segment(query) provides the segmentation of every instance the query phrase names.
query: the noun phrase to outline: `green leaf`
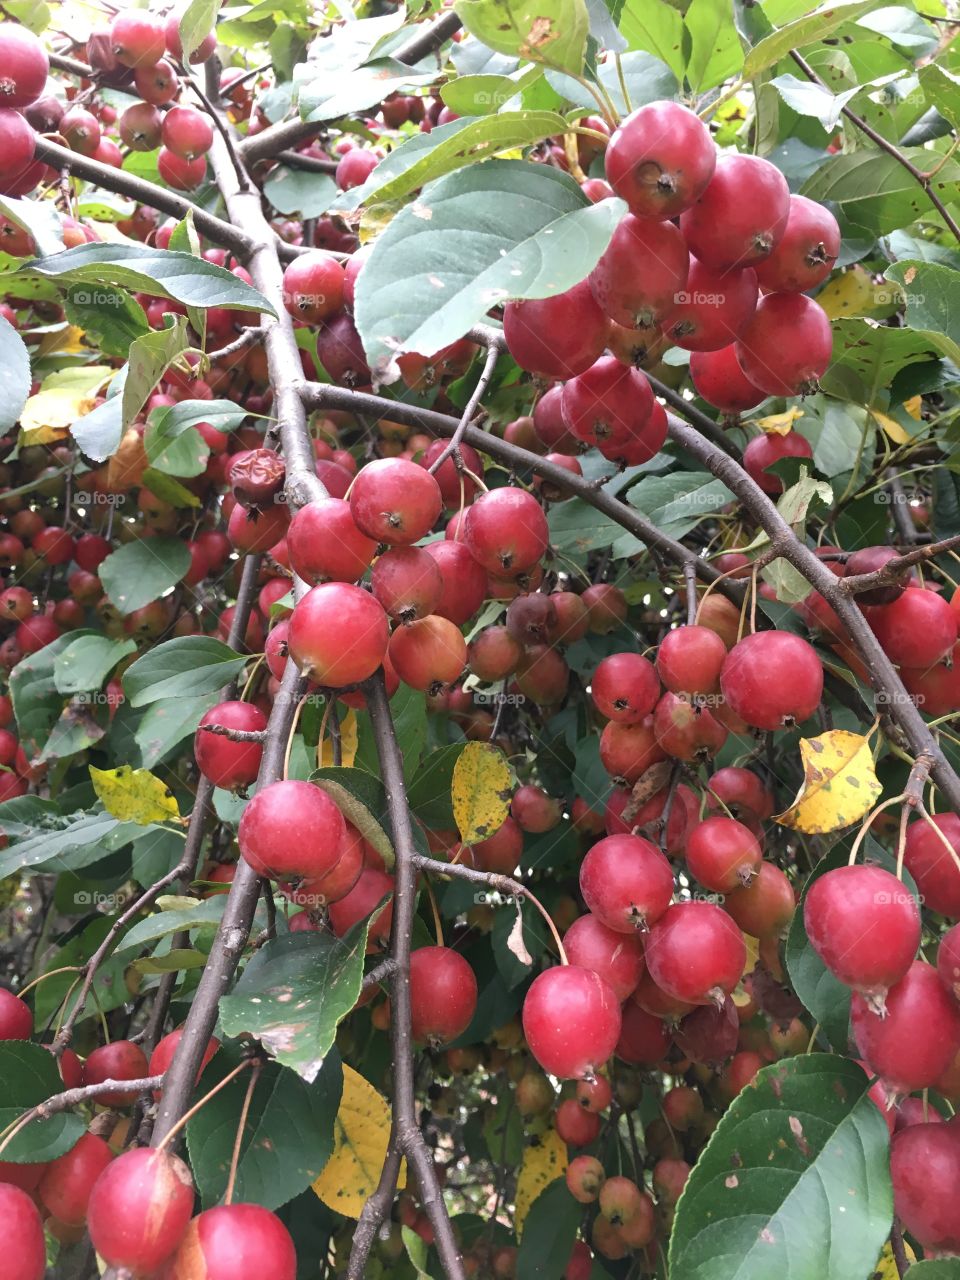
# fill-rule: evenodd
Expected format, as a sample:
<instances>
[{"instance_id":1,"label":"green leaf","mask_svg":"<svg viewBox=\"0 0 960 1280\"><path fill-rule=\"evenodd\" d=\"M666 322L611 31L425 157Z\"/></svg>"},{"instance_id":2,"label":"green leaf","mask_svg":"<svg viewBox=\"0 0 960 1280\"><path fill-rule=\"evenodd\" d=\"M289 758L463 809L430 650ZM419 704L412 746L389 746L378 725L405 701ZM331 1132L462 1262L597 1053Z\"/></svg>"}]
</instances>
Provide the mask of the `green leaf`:
<instances>
[{"instance_id":1,"label":"green leaf","mask_svg":"<svg viewBox=\"0 0 960 1280\"><path fill-rule=\"evenodd\" d=\"M26 347L18 332L4 317L0 316L0 431L7 431L17 423L30 392L31 384L30 357Z\"/></svg>"},{"instance_id":2,"label":"green leaf","mask_svg":"<svg viewBox=\"0 0 960 1280\"><path fill-rule=\"evenodd\" d=\"M795 49L799 50L807 45L823 41L845 23L852 21L875 6L875 0L845 0L840 3L830 3L790 22L759 41L747 54L743 70L744 79L751 79L777 63Z\"/></svg>"},{"instance_id":3,"label":"green leaf","mask_svg":"<svg viewBox=\"0 0 960 1280\"><path fill-rule=\"evenodd\" d=\"M276 315L271 306L259 292L226 269L184 252L167 251L130 244L95 243L78 246L48 258L29 262L22 270L58 279L65 285L78 283L115 284L135 291L171 298L184 304L200 307L221 307Z\"/></svg>"},{"instance_id":4,"label":"green leaf","mask_svg":"<svg viewBox=\"0 0 960 1280\"><path fill-rule=\"evenodd\" d=\"M910 329L922 333L932 346L956 364L960 362L960 272L943 265L910 259L899 261L886 269L885 278L893 280L902 288L906 306L904 322Z\"/></svg>"},{"instance_id":5,"label":"green leaf","mask_svg":"<svg viewBox=\"0 0 960 1280\"><path fill-rule=\"evenodd\" d=\"M876 237L907 226L918 219L929 216L935 210L925 191L896 158L873 149L828 157L802 186L802 194L816 201L836 205L843 216L849 232L868 237ZM946 161L931 184L943 201L949 205L960 194L960 163L952 159ZM921 148L901 148L901 154L922 171L931 166L932 153Z\"/></svg>"},{"instance_id":6,"label":"green leaf","mask_svg":"<svg viewBox=\"0 0 960 1280\"><path fill-rule=\"evenodd\" d=\"M52 202L0 196L0 213L31 234L41 255L57 255L63 252L62 228L59 216Z\"/></svg>"},{"instance_id":7,"label":"green leaf","mask_svg":"<svg viewBox=\"0 0 960 1280\"><path fill-rule=\"evenodd\" d=\"M269 1061L261 1068L252 1096L240 1148L234 1191L237 1202L260 1204L272 1210L294 1198L318 1177L333 1150L334 1124L342 1088L342 1071L337 1053L328 1055L317 1078L309 1085L294 1072ZM227 1184L240 1113L250 1084L250 1070L241 1074L205 1104L187 1124L187 1142L191 1166L204 1208L211 1207L223 1197ZM241 1055L237 1046L225 1046L213 1059L204 1074L198 1097L210 1090L237 1065Z\"/></svg>"},{"instance_id":8,"label":"green leaf","mask_svg":"<svg viewBox=\"0 0 960 1280\"><path fill-rule=\"evenodd\" d=\"M132 639L113 640L106 636L88 634L75 639L54 660L54 682L58 692L67 695L100 688L121 659L136 651L136 644Z\"/></svg>"},{"instance_id":9,"label":"green leaf","mask_svg":"<svg viewBox=\"0 0 960 1280\"><path fill-rule=\"evenodd\" d=\"M560 1178L550 1183L535 1199L525 1220L520 1246L516 1260L516 1280L549 1280L561 1274L569 1261L579 1222L577 1204L567 1187L565 1179Z\"/></svg>"},{"instance_id":10,"label":"green leaf","mask_svg":"<svg viewBox=\"0 0 960 1280\"><path fill-rule=\"evenodd\" d=\"M441 179L398 213L376 242L357 283L356 320L370 364L381 370L402 351L434 352L465 334L495 303L511 298L552 296L573 286L594 268L626 206L617 198L589 206L573 179L553 168L520 161L494 160Z\"/></svg>"},{"instance_id":11,"label":"green leaf","mask_svg":"<svg viewBox=\"0 0 960 1280\"><path fill-rule=\"evenodd\" d=\"M186 317L176 314L171 325L159 331L151 331L136 339L130 347L128 369L122 392L122 421L125 426L136 418L146 401L169 367L189 346L188 329Z\"/></svg>"},{"instance_id":12,"label":"green leaf","mask_svg":"<svg viewBox=\"0 0 960 1280\"><path fill-rule=\"evenodd\" d=\"M315 217L325 213L339 192L332 174L317 173L276 165L262 186L266 197L278 212L286 215L299 214L301 218Z\"/></svg>"},{"instance_id":13,"label":"green leaf","mask_svg":"<svg viewBox=\"0 0 960 1280\"><path fill-rule=\"evenodd\" d=\"M433 1280L426 1268L428 1263L428 1250L427 1245L420 1235L411 1228L404 1225L401 1228L401 1238L408 1257L413 1267L418 1280Z\"/></svg>"},{"instance_id":14,"label":"green leaf","mask_svg":"<svg viewBox=\"0 0 960 1280\"><path fill-rule=\"evenodd\" d=\"M212 933L219 925L222 918L226 895L216 894L203 900L178 898L160 899L161 905L186 902L188 905L182 907L170 905L170 909L157 911L133 925L124 935L115 949L116 954L123 954L129 951L141 949L151 943L183 930L191 931L207 929Z\"/></svg>"},{"instance_id":15,"label":"green leaf","mask_svg":"<svg viewBox=\"0 0 960 1280\"><path fill-rule=\"evenodd\" d=\"M679 81L683 78L685 67L683 48L684 26L680 10L661 0L653 4L650 0L625 0L619 21L619 29L632 50L642 50L652 54L669 67Z\"/></svg>"},{"instance_id":16,"label":"green leaf","mask_svg":"<svg viewBox=\"0 0 960 1280\"><path fill-rule=\"evenodd\" d=\"M48 865L57 871L89 865L103 856L103 840L112 835L121 824L109 814L99 812L82 815L74 820L48 818L46 825L39 826L0 852L0 879L28 867Z\"/></svg>"},{"instance_id":17,"label":"green leaf","mask_svg":"<svg viewBox=\"0 0 960 1280\"><path fill-rule=\"evenodd\" d=\"M690 36L690 53L686 67L686 78L694 93L702 93L721 84L739 73L744 63L744 54L734 20L734 10L727 0L691 0L684 17L684 24Z\"/></svg>"},{"instance_id":18,"label":"green leaf","mask_svg":"<svg viewBox=\"0 0 960 1280\"><path fill-rule=\"evenodd\" d=\"M895 377L904 367L916 361L929 361L935 352L931 341L927 336L908 329L872 325L860 318L833 322L834 347L831 365L822 380L823 391L861 405L886 408L885 401L879 398Z\"/></svg>"},{"instance_id":19,"label":"green leaf","mask_svg":"<svg viewBox=\"0 0 960 1280\"><path fill-rule=\"evenodd\" d=\"M0 1041L0 1130L4 1130L30 1109L65 1089L55 1059L48 1049L27 1041ZM2 1160L17 1162L41 1162L57 1158L70 1150L84 1133L86 1125L81 1115L71 1110L45 1118L33 1120L4 1148Z\"/></svg>"},{"instance_id":20,"label":"green leaf","mask_svg":"<svg viewBox=\"0 0 960 1280\"><path fill-rule=\"evenodd\" d=\"M347 201L337 201L337 206L354 208L375 198L379 203L393 201L446 174L486 159L497 152L528 145L566 130L566 121L559 113L547 111L517 111L454 121L435 128L428 134L416 134L386 156L362 186L346 193Z\"/></svg>"},{"instance_id":21,"label":"green leaf","mask_svg":"<svg viewBox=\"0 0 960 1280\"><path fill-rule=\"evenodd\" d=\"M453 770L464 749L464 743L438 748L425 757L410 781L407 790L408 801L415 814L429 827L441 829L451 829L454 824L451 796Z\"/></svg>"},{"instance_id":22,"label":"green leaf","mask_svg":"<svg viewBox=\"0 0 960 1280\"><path fill-rule=\"evenodd\" d=\"M587 9L582 0L548 0L537 3L532 0L457 0L454 6L466 29L490 48L507 55L515 55L579 75L583 69L589 25Z\"/></svg>"},{"instance_id":23,"label":"green leaf","mask_svg":"<svg viewBox=\"0 0 960 1280\"><path fill-rule=\"evenodd\" d=\"M173 405L152 410L144 437L144 444L148 459L153 467L169 475L190 477L202 474L205 469L210 450L200 433L193 429L200 423L207 423L219 430L226 432L238 427L246 415L245 410L228 400L205 401L199 400L186 400Z\"/></svg>"},{"instance_id":24,"label":"green leaf","mask_svg":"<svg viewBox=\"0 0 960 1280\"><path fill-rule=\"evenodd\" d=\"M955 129L960 128L960 78L953 75L943 67L935 63L930 63L919 69L919 83L926 99Z\"/></svg>"},{"instance_id":25,"label":"green leaf","mask_svg":"<svg viewBox=\"0 0 960 1280\"><path fill-rule=\"evenodd\" d=\"M80 450L94 461L102 461L111 456L119 446L123 432L122 407L122 388L127 370L125 366L116 375L107 391L107 398L104 403L73 423L71 433Z\"/></svg>"},{"instance_id":26,"label":"green leaf","mask_svg":"<svg viewBox=\"0 0 960 1280\"><path fill-rule=\"evenodd\" d=\"M323 70L316 78L300 85L298 100L301 119L317 123L339 119L346 115L368 110L393 92L431 83L437 78L437 72L417 73L401 63L389 58L382 58L356 69ZM305 71L317 74L313 60L305 65Z\"/></svg>"},{"instance_id":27,"label":"green leaf","mask_svg":"<svg viewBox=\"0 0 960 1280\"><path fill-rule=\"evenodd\" d=\"M20 738L28 757L40 750L63 708L65 700L57 688L54 672L56 658L80 637L75 631L58 638L35 653L24 658L14 667L10 675L10 694L13 702L15 718ZM91 631L85 631L83 635L96 635Z\"/></svg>"},{"instance_id":28,"label":"green leaf","mask_svg":"<svg viewBox=\"0 0 960 1280\"><path fill-rule=\"evenodd\" d=\"M123 679L124 690L133 707L141 707L165 699L180 699L217 691L236 677L249 660L249 656L239 655L227 645L214 637L198 635L175 638L164 642L149 650L126 670Z\"/></svg>"},{"instance_id":29,"label":"green leaf","mask_svg":"<svg viewBox=\"0 0 960 1280\"><path fill-rule=\"evenodd\" d=\"M333 766L328 766L315 771L310 779L332 798L345 817L380 854L388 868L392 868L395 861L394 849L382 819L386 804L382 785L379 780L362 769Z\"/></svg>"},{"instance_id":30,"label":"green leaf","mask_svg":"<svg viewBox=\"0 0 960 1280\"><path fill-rule=\"evenodd\" d=\"M834 95L823 86L798 78L788 72L775 78L770 82L791 109L801 115L816 118L827 132L831 132L837 126L843 106L860 90L859 84Z\"/></svg>"},{"instance_id":31,"label":"green leaf","mask_svg":"<svg viewBox=\"0 0 960 1280\"><path fill-rule=\"evenodd\" d=\"M152 467L148 467L144 470L141 482L142 487L148 489L157 497L171 506L197 508L202 504L199 497L173 477Z\"/></svg>"},{"instance_id":32,"label":"green leaf","mask_svg":"<svg viewBox=\"0 0 960 1280\"><path fill-rule=\"evenodd\" d=\"M151 332L143 307L123 289L103 290L77 287L66 292L64 296L64 311L69 322L78 327L107 354L125 358L136 340Z\"/></svg>"},{"instance_id":33,"label":"green leaf","mask_svg":"<svg viewBox=\"0 0 960 1280\"><path fill-rule=\"evenodd\" d=\"M190 0L180 19L179 28L184 64L189 60L190 56L199 46L207 35L214 30L220 6L219 0Z\"/></svg>"},{"instance_id":34,"label":"green leaf","mask_svg":"<svg viewBox=\"0 0 960 1280\"><path fill-rule=\"evenodd\" d=\"M911 1264L909 1270L915 1280L960 1280L960 1259L954 1258L947 1258L939 1260L924 1260Z\"/></svg>"},{"instance_id":35,"label":"green leaf","mask_svg":"<svg viewBox=\"0 0 960 1280\"><path fill-rule=\"evenodd\" d=\"M192 737L203 715L222 699L218 691L200 697L164 699L154 702L140 718L134 731L134 741L140 756L138 763L140 767L151 769L166 757L187 737Z\"/></svg>"},{"instance_id":36,"label":"green leaf","mask_svg":"<svg viewBox=\"0 0 960 1280\"><path fill-rule=\"evenodd\" d=\"M665 476L652 475L645 477L627 493L627 501L659 528L668 529L672 536L679 538L731 500L730 492L722 482L703 472L676 472Z\"/></svg>"},{"instance_id":37,"label":"green leaf","mask_svg":"<svg viewBox=\"0 0 960 1280\"><path fill-rule=\"evenodd\" d=\"M184 542L174 537L159 536L128 543L110 554L100 565L98 572L106 595L122 614L126 615L157 599L184 577L190 566L190 553Z\"/></svg>"},{"instance_id":38,"label":"green leaf","mask_svg":"<svg viewBox=\"0 0 960 1280\"><path fill-rule=\"evenodd\" d=\"M821 860L808 879L801 898L792 920L785 948L785 961L794 991L805 1007L816 1019L830 1044L841 1053L846 1051L848 1043L851 991L829 971L810 943L805 930L803 904L810 887L822 874L846 864L848 853L844 847L837 847Z\"/></svg>"},{"instance_id":39,"label":"green leaf","mask_svg":"<svg viewBox=\"0 0 960 1280\"><path fill-rule=\"evenodd\" d=\"M360 993L367 931L364 923L341 940L328 933L297 933L279 937L266 944L249 962L232 993L220 999L220 1020L228 1035L248 1034L259 1040L267 1052L311 1084L317 1077L334 1042L337 1024L351 1011Z\"/></svg>"},{"instance_id":40,"label":"green leaf","mask_svg":"<svg viewBox=\"0 0 960 1280\"><path fill-rule=\"evenodd\" d=\"M761 1070L755 1081L737 1096L697 1160L678 1204L670 1243L669 1266L671 1280L707 1280L721 1275L742 1280L768 1280L775 1275L789 1275L795 1280L845 1280L866 1275L890 1230L893 1209L889 1167L889 1133L879 1109L867 1095L868 1081L858 1064L832 1055L814 1054L785 1059Z\"/></svg>"},{"instance_id":41,"label":"green leaf","mask_svg":"<svg viewBox=\"0 0 960 1280\"><path fill-rule=\"evenodd\" d=\"M504 107L506 103L519 94L524 86L543 75L541 68L531 67L525 75L514 78L510 76L493 74L462 75L446 83L441 89L441 96L445 104L460 116L480 116L493 115Z\"/></svg>"}]
</instances>

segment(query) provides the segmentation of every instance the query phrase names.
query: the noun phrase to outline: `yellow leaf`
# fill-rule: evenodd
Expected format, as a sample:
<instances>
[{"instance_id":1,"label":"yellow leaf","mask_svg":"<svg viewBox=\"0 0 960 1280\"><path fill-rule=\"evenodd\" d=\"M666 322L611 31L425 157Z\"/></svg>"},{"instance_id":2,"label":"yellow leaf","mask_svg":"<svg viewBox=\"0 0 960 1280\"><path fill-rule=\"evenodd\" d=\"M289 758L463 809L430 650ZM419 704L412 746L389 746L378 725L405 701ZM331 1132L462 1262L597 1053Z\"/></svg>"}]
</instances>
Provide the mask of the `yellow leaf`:
<instances>
[{"instance_id":1,"label":"yellow leaf","mask_svg":"<svg viewBox=\"0 0 960 1280\"><path fill-rule=\"evenodd\" d=\"M900 1273L889 1241L887 1241L881 1253L874 1271L870 1280L899 1280ZM916 1261L916 1256L908 1242L904 1241L904 1248L907 1259L912 1263Z\"/></svg>"},{"instance_id":2,"label":"yellow leaf","mask_svg":"<svg viewBox=\"0 0 960 1280\"><path fill-rule=\"evenodd\" d=\"M744 975L752 973L758 963L760 943L758 939L748 934L743 934L746 947L747 957L744 971Z\"/></svg>"},{"instance_id":3,"label":"yellow leaf","mask_svg":"<svg viewBox=\"0 0 960 1280\"><path fill-rule=\"evenodd\" d=\"M919 421L921 417L922 407L922 396L916 395L904 402L904 407L910 416Z\"/></svg>"},{"instance_id":4,"label":"yellow leaf","mask_svg":"<svg viewBox=\"0 0 960 1280\"><path fill-rule=\"evenodd\" d=\"M389 1104L374 1087L347 1064L343 1064L343 1092L334 1125L334 1149L323 1171L313 1184L313 1190L326 1206L347 1217L358 1218L366 1201L377 1186L388 1145L391 1119ZM404 1171L401 1167L400 1187L404 1186Z\"/></svg>"},{"instance_id":5,"label":"yellow leaf","mask_svg":"<svg viewBox=\"0 0 960 1280\"><path fill-rule=\"evenodd\" d=\"M341 751L341 767L353 767L358 747L358 726L355 710L349 709L346 716L340 721ZM325 734L318 751L318 767L334 767L333 740L328 730Z\"/></svg>"},{"instance_id":6,"label":"yellow leaf","mask_svg":"<svg viewBox=\"0 0 960 1280\"><path fill-rule=\"evenodd\" d=\"M21 415L22 443L27 444L44 443L61 438L76 419L90 412L94 405L94 396L80 389L52 388L41 390L28 398Z\"/></svg>"},{"instance_id":7,"label":"yellow leaf","mask_svg":"<svg viewBox=\"0 0 960 1280\"><path fill-rule=\"evenodd\" d=\"M902 425L890 416L874 409L870 409L871 415L885 433L894 443L899 444L909 443L911 437Z\"/></svg>"},{"instance_id":8,"label":"yellow leaf","mask_svg":"<svg viewBox=\"0 0 960 1280\"><path fill-rule=\"evenodd\" d=\"M775 818L778 823L808 834L823 834L851 826L866 815L882 792L882 788L876 776L869 741L866 737L844 730L831 730L815 738L799 740L804 770L804 781L796 798L789 809Z\"/></svg>"},{"instance_id":9,"label":"yellow leaf","mask_svg":"<svg viewBox=\"0 0 960 1280\"><path fill-rule=\"evenodd\" d=\"M457 761L452 774L451 792L453 812L462 841L469 844L485 839L502 825L507 815L511 796L511 777L509 767L503 753L491 744L473 741L467 744Z\"/></svg>"},{"instance_id":10,"label":"yellow leaf","mask_svg":"<svg viewBox=\"0 0 960 1280\"><path fill-rule=\"evenodd\" d=\"M82 342L83 334L83 329L68 324L55 331L44 335L38 348L37 357L58 353L71 354L82 354L85 350Z\"/></svg>"},{"instance_id":11,"label":"yellow leaf","mask_svg":"<svg viewBox=\"0 0 960 1280\"><path fill-rule=\"evenodd\" d=\"M515 1224L518 1236L522 1233L524 1221L533 1203L545 1188L556 1179L564 1175L568 1163L566 1145L553 1128L547 1130L532 1144L526 1147L517 1183L515 1199Z\"/></svg>"},{"instance_id":12,"label":"yellow leaf","mask_svg":"<svg viewBox=\"0 0 960 1280\"><path fill-rule=\"evenodd\" d=\"M148 771L125 766L112 770L100 770L91 766L89 770L95 792L110 814L120 820L146 825L179 817L179 808L166 783Z\"/></svg>"},{"instance_id":13,"label":"yellow leaf","mask_svg":"<svg viewBox=\"0 0 960 1280\"><path fill-rule=\"evenodd\" d=\"M782 413L767 416L750 422L750 425L760 427L766 434L785 435L791 431L795 422L804 415L803 410L795 406Z\"/></svg>"},{"instance_id":14,"label":"yellow leaf","mask_svg":"<svg viewBox=\"0 0 960 1280\"><path fill-rule=\"evenodd\" d=\"M859 266L855 266L828 281L817 296L817 300L831 319L855 317L861 316L875 308L874 285L868 272Z\"/></svg>"}]
</instances>

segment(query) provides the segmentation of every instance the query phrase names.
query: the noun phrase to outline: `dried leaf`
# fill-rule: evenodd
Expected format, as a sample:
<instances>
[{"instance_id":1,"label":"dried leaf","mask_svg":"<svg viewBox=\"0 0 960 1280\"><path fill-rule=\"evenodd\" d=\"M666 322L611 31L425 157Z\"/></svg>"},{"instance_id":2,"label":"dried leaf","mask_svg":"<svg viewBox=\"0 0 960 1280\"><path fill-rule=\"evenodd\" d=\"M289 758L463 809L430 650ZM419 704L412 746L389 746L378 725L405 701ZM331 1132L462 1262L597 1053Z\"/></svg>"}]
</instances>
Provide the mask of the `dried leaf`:
<instances>
[{"instance_id":1,"label":"dried leaf","mask_svg":"<svg viewBox=\"0 0 960 1280\"><path fill-rule=\"evenodd\" d=\"M784 412L767 416L751 421L749 425L758 427L768 434L785 435L792 430L795 422L804 415L803 410L795 406Z\"/></svg>"},{"instance_id":2,"label":"dried leaf","mask_svg":"<svg viewBox=\"0 0 960 1280\"><path fill-rule=\"evenodd\" d=\"M526 947L523 935L523 918L521 905L518 901L516 908L516 918L507 940L508 949L523 965L530 966L533 962L533 958Z\"/></svg>"}]
</instances>

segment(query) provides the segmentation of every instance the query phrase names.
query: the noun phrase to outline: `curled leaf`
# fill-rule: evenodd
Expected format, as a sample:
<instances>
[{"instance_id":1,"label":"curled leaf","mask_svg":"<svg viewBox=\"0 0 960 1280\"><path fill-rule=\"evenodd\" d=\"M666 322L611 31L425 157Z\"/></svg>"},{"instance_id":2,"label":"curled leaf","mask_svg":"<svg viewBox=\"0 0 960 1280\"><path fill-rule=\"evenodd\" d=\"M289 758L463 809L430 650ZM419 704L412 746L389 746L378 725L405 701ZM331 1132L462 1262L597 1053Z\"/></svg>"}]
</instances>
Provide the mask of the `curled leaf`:
<instances>
[{"instance_id":1,"label":"curled leaf","mask_svg":"<svg viewBox=\"0 0 960 1280\"><path fill-rule=\"evenodd\" d=\"M792 805L775 819L780 824L808 834L823 834L848 827L861 820L870 810L882 792L882 787L876 776L869 741L866 737L844 730L831 730L815 738L799 740L804 770L804 782Z\"/></svg>"}]
</instances>

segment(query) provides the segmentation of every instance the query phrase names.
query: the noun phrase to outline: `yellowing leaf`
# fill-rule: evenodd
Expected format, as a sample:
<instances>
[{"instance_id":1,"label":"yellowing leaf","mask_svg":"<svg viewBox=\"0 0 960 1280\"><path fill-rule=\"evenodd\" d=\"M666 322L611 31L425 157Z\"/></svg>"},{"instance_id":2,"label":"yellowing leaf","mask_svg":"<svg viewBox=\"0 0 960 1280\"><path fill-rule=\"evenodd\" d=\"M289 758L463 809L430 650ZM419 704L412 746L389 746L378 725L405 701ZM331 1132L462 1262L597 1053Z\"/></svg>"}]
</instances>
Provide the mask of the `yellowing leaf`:
<instances>
[{"instance_id":1,"label":"yellowing leaf","mask_svg":"<svg viewBox=\"0 0 960 1280\"><path fill-rule=\"evenodd\" d=\"M326 1206L347 1217L358 1218L366 1201L377 1186L388 1145L391 1119L389 1105L379 1092L352 1068L343 1064L343 1091L334 1126L334 1149L323 1171L313 1184L313 1190ZM399 1186L404 1186L404 1172L402 1167Z\"/></svg>"},{"instance_id":2,"label":"yellowing leaf","mask_svg":"<svg viewBox=\"0 0 960 1280\"><path fill-rule=\"evenodd\" d=\"M776 822L808 834L823 834L851 826L865 816L880 795L882 788L876 776L869 741L866 737L844 730L831 730L815 738L799 740L804 770L804 782L794 802L788 810L776 817Z\"/></svg>"},{"instance_id":3,"label":"yellowing leaf","mask_svg":"<svg viewBox=\"0 0 960 1280\"><path fill-rule=\"evenodd\" d=\"M861 316L875 308L874 284L869 275L861 266L855 266L828 281L817 296L817 300L831 319Z\"/></svg>"},{"instance_id":4,"label":"yellowing leaf","mask_svg":"<svg viewBox=\"0 0 960 1280\"><path fill-rule=\"evenodd\" d=\"M75 326L67 324L55 331L44 335L38 348L37 357L58 353L71 354L82 354L85 350L82 342L83 330Z\"/></svg>"},{"instance_id":5,"label":"yellowing leaf","mask_svg":"<svg viewBox=\"0 0 960 1280\"><path fill-rule=\"evenodd\" d=\"M900 1273L889 1241L885 1245L870 1280L899 1280ZM916 1261L916 1255L907 1241L903 1242L906 1257L911 1263Z\"/></svg>"},{"instance_id":6,"label":"yellowing leaf","mask_svg":"<svg viewBox=\"0 0 960 1280\"><path fill-rule=\"evenodd\" d=\"M51 440L62 438L76 419L90 412L94 405L94 397L86 392L75 389L54 388L40 391L29 397L21 414L22 444L47 443Z\"/></svg>"},{"instance_id":7,"label":"yellowing leaf","mask_svg":"<svg viewBox=\"0 0 960 1280\"><path fill-rule=\"evenodd\" d=\"M358 725L355 711L351 708L340 722L341 752L342 757L340 763L341 767L353 767L358 747ZM325 734L318 751L318 767L335 767L332 737L328 730Z\"/></svg>"},{"instance_id":8,"label":"yellowing leaf","mask_svg":"<svg viewBox=\"0 0 960 1280\"><path fill-rule=\"evenodd\" d=\"M915 395L904 402L904 407L910 416L919 421L921 417L922 407L922 397L919 395Z\"/></svg>"},{"instance_id":9,"label":"yellowing leaf","mask_svg":"<svg viewBox=\"0 0 960 1280\"><path fill-rule=\"evenodd\" d=\"M557 1178L564 1175L568 1163L566 1145L553 1128L544 1133L532 1144L526 1147L517 1183L515 1202L515 1224L518 1236L522 1233L524 1221L533 1203L544 1189Z\"/></svg>"},{"instance_id":10,"label":"yellowing leaf","mask_svg":"<svg viewBox=\"0 0 960 1280\"><path fill-rule=\"evenodd\" d=\"M451 794L454 817L462 840L469 844L485 839L501 826L508 813L511 794L511 776L507 761L500 750L488 743L469 741L456 762L452 775Z\"/></svg>"},{"instance_id":11,"label":"yellowing leaf","mask_svg":"<svg viewBox=\"0 0 960 1280\"><path fill-rule=\"evenodd\" d=\"M804 415L803 410L795 406L782 413L767 416L751 421L750 425L758 427L768 434L785 435L791 431L795 422Z\"/></svg>"},{"instance_id":12,"label":"yellowing leaf","mask_svg":"<svg viewBox=\"0 0 960 1280\"><path fill-rule=\"evenodd\" d=\"M871 408L871 415L884 432L894 443L899 444L909 443L911 437L902 425L890 416Z\"/></svg>"},{"instance_id":13,"label":"yellowing leaf","mask_svg":"<svg viewBox=\"0 0 960 1280\"><path fill-rule=\"evenodd\" d=\"M112 770L100 770L91 766L89 770L94 790L109 814L120 820L146 825L179 817L179 808L166 783L148 771L125 766Z\"/></svg>"},{"instance_id":14,"label":"yellowing leaf","mask_svg":"<svg viewBox=\"0 0 960 1280\"><path fill-rule=\"evenodd\" d=\"M744 971L744 975L752 973L758 963L760 943L758 939L748 934L743 934L746 947L746 952L747 956Z\"/></svg>"}]
</instances>

